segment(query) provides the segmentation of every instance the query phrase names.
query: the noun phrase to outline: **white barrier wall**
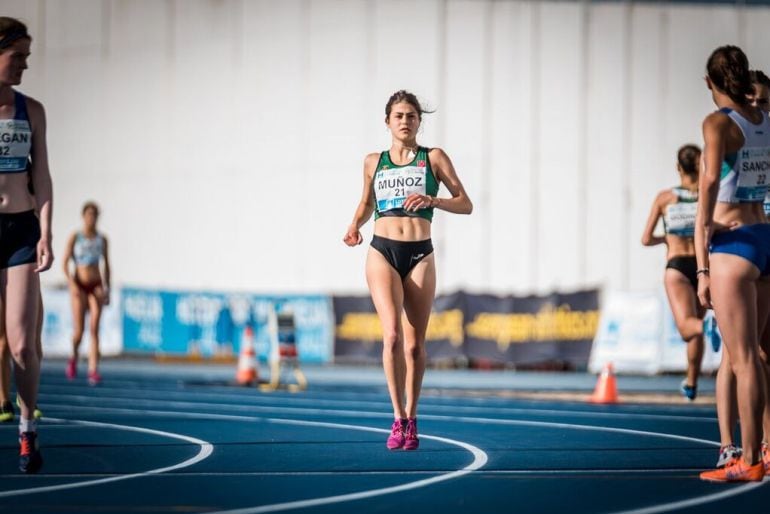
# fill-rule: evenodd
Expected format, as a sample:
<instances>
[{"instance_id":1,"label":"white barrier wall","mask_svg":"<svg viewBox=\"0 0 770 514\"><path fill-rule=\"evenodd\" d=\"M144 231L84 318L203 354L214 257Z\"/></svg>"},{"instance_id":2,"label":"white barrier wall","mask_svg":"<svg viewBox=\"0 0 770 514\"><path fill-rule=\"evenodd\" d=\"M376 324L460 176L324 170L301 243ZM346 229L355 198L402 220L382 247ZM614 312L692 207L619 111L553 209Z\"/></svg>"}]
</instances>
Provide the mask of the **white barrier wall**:
<instances>
[{"instance_id":1,"label":"white barrier wall","mask_svg":"<svg viewBox=\"0 0 770 514\"><path fill-rule=\"evenodd\" d=\"M472 217L437 214L434 225L441 292L458 288L523 293L593 286L646 291L659 285L664 264L664 249L644 249L638 242L654 194L676 182L675 153L680 144L700 141L700 122L713 107L702 79L706 57L714 47L730 42L743 46L755 67L770 70L770 7L638 2L551 2L444 0L165 0L2 0L0 12L26 19L35 39L22 90L44 101L49 117L49 146L55 190L55 252L61 256L67 235L79 225L81 202L93 198L103 206L102 227L110 238L115 282L156 287L211 288L228 290L356 292L364 289L365 247L350 250L340 242L361 193L363 155L389 146L383 111L388 96L401 87L416 92L436 113L425 117L421 143L446 148L476 205ZM44 278L49 284L63 280L58 266Z\"/></svg>"}]
</instances>

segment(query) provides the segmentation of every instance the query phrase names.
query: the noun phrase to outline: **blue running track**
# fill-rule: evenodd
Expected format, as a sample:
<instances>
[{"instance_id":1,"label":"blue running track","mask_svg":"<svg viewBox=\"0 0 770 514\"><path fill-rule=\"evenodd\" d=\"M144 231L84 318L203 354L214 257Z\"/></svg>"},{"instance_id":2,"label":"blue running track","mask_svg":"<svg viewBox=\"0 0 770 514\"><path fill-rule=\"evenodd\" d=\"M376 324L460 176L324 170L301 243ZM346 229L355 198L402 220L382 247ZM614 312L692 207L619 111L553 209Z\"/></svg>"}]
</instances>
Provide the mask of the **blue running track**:
<instances>
[{"instance_id":1,"label":"blue running track","mask_svg":"<svg viewBox=\"0 0 770 514\"><path fill-rule=\"evenodd\" d=\"M490 393L470 396L459 391L429 389L421 403L419 422L422 443L418 452L388 451L384 446L391 420L390 405L380 370L372 370L373 383L328 380L301 393L273 392L230 386L223 381L202 379L194 370L170 373L166 366L124 362L105 371L103 386L89 387L83 378L70 382L63 377L63 363L48 363L43 375L40 402L45 418L39 427L45 465L39 475L23 476L17 470L16 424L0 425L0 513L213 513L309 512L336 513L414 512L469 513L603 513L648 514L663 512L720 513L734 511L770 512L770 479L754 484L723 485L700 482L697 472L715 465L719 441L713 405L597 405L506 399Z\"/></svg>"}]
</instances>

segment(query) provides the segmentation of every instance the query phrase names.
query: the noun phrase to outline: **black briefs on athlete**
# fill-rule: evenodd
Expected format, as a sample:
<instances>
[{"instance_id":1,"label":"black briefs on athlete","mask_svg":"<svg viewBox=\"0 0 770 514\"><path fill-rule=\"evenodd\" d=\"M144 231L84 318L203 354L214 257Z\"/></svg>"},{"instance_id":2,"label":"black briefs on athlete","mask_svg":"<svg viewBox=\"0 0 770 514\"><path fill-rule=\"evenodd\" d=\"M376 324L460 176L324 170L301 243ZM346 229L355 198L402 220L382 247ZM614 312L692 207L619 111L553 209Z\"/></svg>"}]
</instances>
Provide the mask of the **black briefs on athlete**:
<instances>
[{"instance_id":1,"label":"black briefs on athlete","mask_svg":"<svg viewBox=\"0 0 770 514\"><path fill-rule=\"evenodd\" d=\"M697 262L695 256L677 256L670 259L667 263L666 268L676 270L682 273L688 279L695 290L697 291Z\"/></svg>"},{"instance_id":2,"label":"black briefs on athlete","mask_svg":"<svg viewBox=\"0 0 770 514\"><path fill-rule=\"evenodd\" d=\"M374 235L370 245L382 254L388 262L399 274L403 281L411 271L420 261L433 252L433 247L431 239L420 241L401 241L389 239Z\"/></svg>"},{"instance_id":3,"label":"black briefs on athlete","mask_svg":"<svg viewBox=\"0 0 770 514\"><path fill-rule=\"evenodd\" d=\"M15 266L34 263L37 261L37 247L40 237L40 228L38 219L33 210L16 213L0 213L0 270Z\"/></svg>"}]
</instances>

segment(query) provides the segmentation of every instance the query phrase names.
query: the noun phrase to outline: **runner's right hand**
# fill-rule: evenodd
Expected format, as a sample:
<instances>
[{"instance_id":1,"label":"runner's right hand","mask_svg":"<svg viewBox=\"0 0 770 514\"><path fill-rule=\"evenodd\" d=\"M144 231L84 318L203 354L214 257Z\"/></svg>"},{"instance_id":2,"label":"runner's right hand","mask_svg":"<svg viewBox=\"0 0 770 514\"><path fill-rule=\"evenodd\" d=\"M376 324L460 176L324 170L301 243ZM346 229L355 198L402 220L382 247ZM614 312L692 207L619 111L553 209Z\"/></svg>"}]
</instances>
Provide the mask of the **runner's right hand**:
<instances>
[{"instance_id":1,"label":"runner's right hand","mask_svg":"<svg viewBox=\"0 0 770 514\"><path fill-rule=\"evenodd\" d=\"M355 225L350 225L344 237L343 238L343 242L347 245L351 247L361 244L363 240L361 233Z\"/></svg>"}]
</instances>

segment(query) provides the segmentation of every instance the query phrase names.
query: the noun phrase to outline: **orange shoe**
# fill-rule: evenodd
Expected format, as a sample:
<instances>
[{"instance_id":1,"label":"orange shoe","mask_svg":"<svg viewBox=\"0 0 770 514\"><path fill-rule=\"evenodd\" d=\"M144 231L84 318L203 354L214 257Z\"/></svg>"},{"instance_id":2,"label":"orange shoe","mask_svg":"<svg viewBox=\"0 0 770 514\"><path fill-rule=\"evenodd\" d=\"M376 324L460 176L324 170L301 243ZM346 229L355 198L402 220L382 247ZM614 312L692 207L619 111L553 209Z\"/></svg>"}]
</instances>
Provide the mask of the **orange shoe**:
<instances>
[{"instance_id":1,"label":"orange shoe","mask_svg":"<svg viewBox=\"0 0 770 514\"><path fill-rule=\"evenodd\" d=\"M765 476L770 476L770 447L767 443L763 443L761 449L762 461L764 465Z\"/></svg>"},{"instance_id":2,"label":"orange shoe","mask_svg":"<svg viewBox=\"0 0 770 514\"><path fill-rule=\"evenodd\" d=\"M762 461L758 462L754 465L750 466L741 458L730 463L723 468L711 471L705 471L700 474L700 479L706 481L719 482L763 481L765 473L765 466Z\"/></svg>"}]
</instances>

